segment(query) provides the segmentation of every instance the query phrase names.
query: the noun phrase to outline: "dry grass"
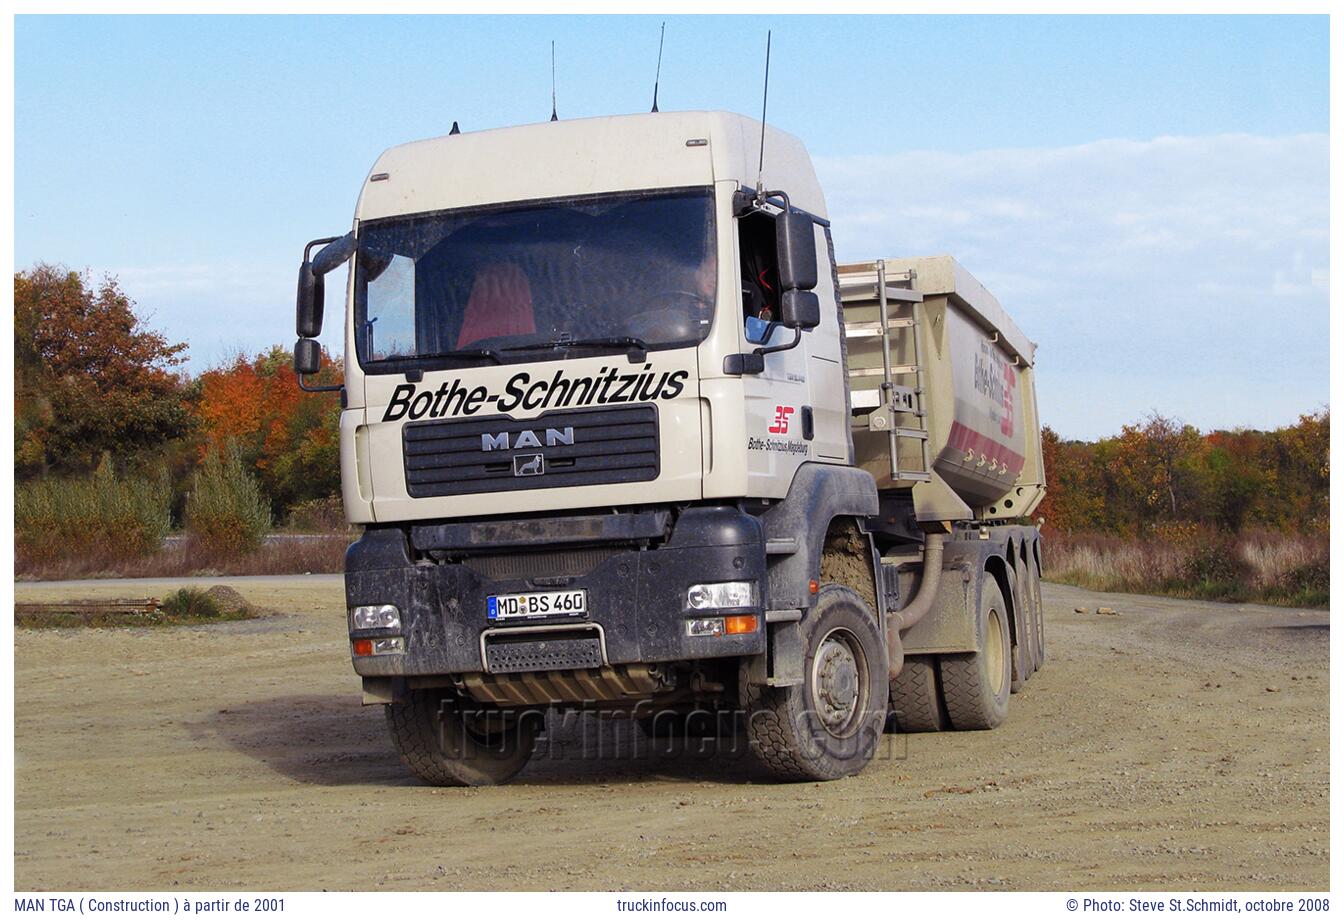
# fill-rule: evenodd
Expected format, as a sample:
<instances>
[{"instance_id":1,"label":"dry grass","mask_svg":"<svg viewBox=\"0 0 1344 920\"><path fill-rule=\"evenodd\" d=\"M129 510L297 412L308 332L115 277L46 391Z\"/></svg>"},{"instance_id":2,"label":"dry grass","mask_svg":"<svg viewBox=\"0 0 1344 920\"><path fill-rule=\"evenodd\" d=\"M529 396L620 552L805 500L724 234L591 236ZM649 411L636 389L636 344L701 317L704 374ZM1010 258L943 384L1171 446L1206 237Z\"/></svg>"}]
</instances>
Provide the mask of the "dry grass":
<instances>
[{"instance_id":1,"label":"dry grass","mask_svg":"<svg viewBox=\"0 0 1344 920\"><path fill-rule=\"evenodd\" d=\"M44 580L107 577L173 577L227 575L271 575L342 572L345 549L358 535L341 533L294 539L279 539L264 543L254 552L240 556L211 551L190 540L177 542L152 555L128 559L113 553L101 553L96 550L78 555L55 559L25 557L21 552L16 558L16 578L24 580Z\"/></svg>"},{"instance_id":2,"label":"dry grass","mask_svg":"<svg viewBox=\"0 0 1344 920\"><path fill-rule=\"evenodd\" d=\"M1294 606L1329 606L1329 548L1327 535L1295 535L1264 531L1233 536L1194 527L1175 527L1142 540L1095 534L1049 534L1045 543L1044 561L1046 578L1100 591L1158 594L1226 601L1256 601Z\"/></svg>"},{"instance_id":3,"label":"dry grass","mask_svg":"<svg viewBox=\"0 0 1344 920\"><path fill-rule=\"evenodd\" d=\"M287 532L307 534L334 534L353 529L354 525L348 525L345 516L344 505L340 495L300 502L292 508L284 528Z\"/></svg>"},{"instance_id":4,"label":"dry grass","mask_svg":"<svg viewBox=\"0 0 1344 920\"><path fill-rule=\"evenodd\" d=\"M170 528L170 495L167 479L117 475L107 458L93 474L81 477L47 478L16 484L14 528L16 551L22 558L56 563L63 558L93 555L126 560L145 555L161 545Z\"/></svg>"}]
</instances>

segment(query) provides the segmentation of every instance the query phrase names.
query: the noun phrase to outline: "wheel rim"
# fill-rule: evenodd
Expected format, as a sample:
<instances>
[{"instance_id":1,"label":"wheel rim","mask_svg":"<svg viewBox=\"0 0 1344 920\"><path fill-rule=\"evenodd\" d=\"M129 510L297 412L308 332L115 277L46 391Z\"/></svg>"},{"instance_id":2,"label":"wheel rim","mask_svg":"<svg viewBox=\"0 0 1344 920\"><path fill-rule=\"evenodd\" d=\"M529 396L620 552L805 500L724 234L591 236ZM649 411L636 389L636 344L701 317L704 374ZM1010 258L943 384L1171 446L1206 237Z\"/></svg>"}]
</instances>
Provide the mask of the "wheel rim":
<instances>
[{"instance_id":1,"label":"wheel rim","mask_svg":"<svg viewBox=\"0 0 1344 920\"><path fill-rule=\"evenodd\" d=\"M826 634L821 641L813 658L811 680L812 706L824 728L835 737L844 737L853 733L860 721L869 693L866 662L858 637L847 629L837 627Z\"/></svg>"},{"instance_id":2,"label":"wheel rim","mask_svg":"<svg viewBox=\"0 0 1344 920\"><path fill-rule=\"evenodd\" d=\"M1005 659L1003 622L998 608L990 608L986 618L986 645L985 652L989 673L990 685L996 697L1001 695L1005 684L1004 667Z\"/></svg>"}]
</instances>

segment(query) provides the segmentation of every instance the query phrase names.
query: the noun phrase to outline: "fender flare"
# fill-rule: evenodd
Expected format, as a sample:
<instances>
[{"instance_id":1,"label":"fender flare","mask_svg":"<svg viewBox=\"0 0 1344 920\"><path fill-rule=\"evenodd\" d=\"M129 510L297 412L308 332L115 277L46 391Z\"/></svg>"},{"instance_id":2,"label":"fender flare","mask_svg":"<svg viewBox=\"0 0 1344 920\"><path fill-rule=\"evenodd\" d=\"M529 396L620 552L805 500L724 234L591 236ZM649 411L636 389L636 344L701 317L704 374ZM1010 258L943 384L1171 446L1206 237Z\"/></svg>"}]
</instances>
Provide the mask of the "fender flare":
<instances>
[{"instance_id":1,"label":"fender flare","mask_svg":"<svg viewBox=\"0 0 1344 920\"><path fill-rule=\"evenodd\" d=\"M875 481L869 472L854 467L808 462L798 468L785 498L762 513L762 522L768 547L771 542L796 541L796 551L767 557L770 609L809 609L816 600L808 589L809 582L818 575L827 531L835 518L846 516L865 518L878 514L878 495Z\"/></svg>"}]
</instances>

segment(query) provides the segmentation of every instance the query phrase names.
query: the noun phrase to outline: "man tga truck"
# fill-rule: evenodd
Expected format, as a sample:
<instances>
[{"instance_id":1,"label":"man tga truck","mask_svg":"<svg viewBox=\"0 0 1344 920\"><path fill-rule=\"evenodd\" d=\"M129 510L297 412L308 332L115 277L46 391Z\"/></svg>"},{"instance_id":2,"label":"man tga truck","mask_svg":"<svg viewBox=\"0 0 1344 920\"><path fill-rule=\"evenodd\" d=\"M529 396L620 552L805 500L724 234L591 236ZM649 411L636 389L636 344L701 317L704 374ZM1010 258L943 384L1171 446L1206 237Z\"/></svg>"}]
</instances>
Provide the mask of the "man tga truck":
<instances>
[{"instance_id":1,"label":"man tga truck","mask_svg":"<svg viewBox=\"0 0 1344 920\"><path fill-rule=\"evenodd\" d=\"M509 779L528 761L544 710L588 707L640 718L672 712L728 712L761 762L784 779L831 779L858 772L873 756L889 716L901 731L990 729L1004 720L1009 696L1042 662L1039 537L1027 520L1044 491L1031 344L984 287L947 256L836 265L824 198L804 146L790 135L726 113L662 113L565 121L441 137L391 148L378 159L361 190L351 234L308 244L300 274L295 365L302 376L318 370L324 274L352 259L346 301L341 460L345 511L365 531L347 552L345 577L352 659L368 703L384 704L393 740L410 770L432 784L490 784Z\"/></svg>"}]
</instances>

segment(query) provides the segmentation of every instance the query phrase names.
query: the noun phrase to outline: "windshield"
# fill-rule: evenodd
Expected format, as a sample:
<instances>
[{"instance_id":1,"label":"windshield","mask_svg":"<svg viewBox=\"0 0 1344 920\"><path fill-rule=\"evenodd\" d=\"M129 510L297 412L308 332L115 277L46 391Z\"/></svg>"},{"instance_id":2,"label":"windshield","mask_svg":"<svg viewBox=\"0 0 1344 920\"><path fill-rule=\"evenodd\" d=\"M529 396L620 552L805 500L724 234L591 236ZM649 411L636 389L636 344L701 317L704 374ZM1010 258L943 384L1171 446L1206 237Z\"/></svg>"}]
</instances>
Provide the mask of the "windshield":
<instances>
[{"instance_id":1,"label":"windshield","mask_svg":"<svg viewBox=\"0 0 1344 920\"><path fill-rule=\"evenodd\" d=\"M706 337L712 319L717 278L712 190L697 189L614 195L368 221L360 226L355 285L356 337L359 362L371 371L397 371L407 366L459 366L483 361L502 362L633 347L654 349L696 344Z\"/></svg>"}]
</instances>

